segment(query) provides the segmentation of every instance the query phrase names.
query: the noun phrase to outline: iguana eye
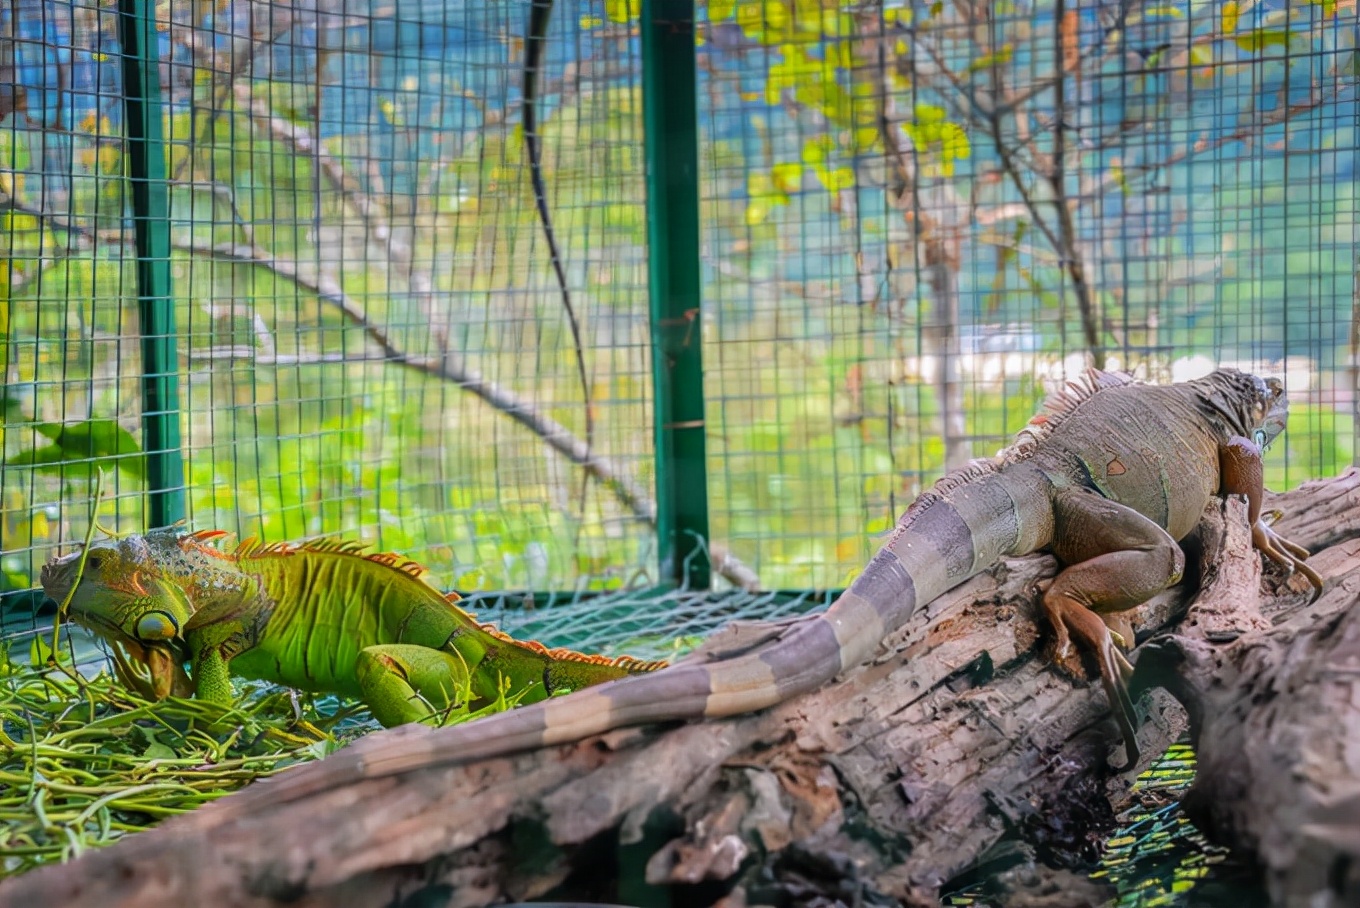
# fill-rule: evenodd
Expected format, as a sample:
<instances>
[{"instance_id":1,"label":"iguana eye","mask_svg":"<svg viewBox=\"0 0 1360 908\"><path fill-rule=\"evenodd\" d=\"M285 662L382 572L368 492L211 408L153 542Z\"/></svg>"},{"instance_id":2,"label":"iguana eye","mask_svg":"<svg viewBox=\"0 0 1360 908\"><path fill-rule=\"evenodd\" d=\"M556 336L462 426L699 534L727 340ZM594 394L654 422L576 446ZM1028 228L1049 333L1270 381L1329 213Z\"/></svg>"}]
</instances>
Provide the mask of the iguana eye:
<instances>
[{"instance_id":1,"label":"iguana eye","mask_svg":"<svg viewBox=\"0 0 1360 908\"><path fill-rule=\"evenodd\" d=\"M96 555L91 555L86 558L85 565L87 569L98 570L101 565L101 558Z\"/></svg>"},{"instance_id":2,"label":"iguana eye","mask_svg":"<svg viewBox=\"0 0 1360 908\"><path fill-rule=\"evenodd\" d=\"M178 633L178 624L172 616L165 612L159 611L152 611L141 617L137 623L136 632L137 638L144 641L172 640Z\"/></svg>"}]
</instances>

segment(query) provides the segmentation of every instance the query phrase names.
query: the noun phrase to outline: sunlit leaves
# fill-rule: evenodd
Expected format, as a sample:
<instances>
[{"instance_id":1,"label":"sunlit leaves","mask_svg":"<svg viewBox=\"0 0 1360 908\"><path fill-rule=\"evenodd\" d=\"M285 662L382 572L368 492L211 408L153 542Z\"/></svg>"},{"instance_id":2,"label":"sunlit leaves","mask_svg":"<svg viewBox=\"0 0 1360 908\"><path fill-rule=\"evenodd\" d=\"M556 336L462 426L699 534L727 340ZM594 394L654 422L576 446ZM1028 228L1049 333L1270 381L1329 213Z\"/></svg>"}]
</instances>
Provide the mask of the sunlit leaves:
<instances>
[{"instance_id":1,"label":"sunlit leaves","mask_svg":"<svg viewBox=\"0 0 1360 908\"><path fill-rule=\"evenodd\" d=\"M814 48L802 44L786 43L778 46L778 55L773 61L767 73L765 91L766 103L772 106L780 104L787 93L804 106L821 112L835 125L845 126L852 124L854 107L852 97L840 83L840 77L849 71L851 62L849 49L840 43L824 49L824 53L814 53Z\"/></svg>"},{"instance_id":2,"label":"sunlit leaves","mask_svg":"<svg viewBox=\"0 0 1360 908\"><path fill-rule=\"evenodd\" d=\"M849 13L821 0L793 0L789 2L774 0L747 0L741 3L730 0L718 0L708 5L708 21L715 23L731 22L736 24L747 38L768 45L791 43L817 44L832 39L847 37L852 34L853 22Z\"/></svg>"},{"instance_id":3,"label":"sunlit leaves","mask_svg":"<svg viewBox=\"0 0 1360 908\"><path fill-rule=\"evenodd\" d=\"M955 162L971 157L971 144L967 133L962 126L948 119L944 108L928 104L917 104L914 109L914 121L903 125L916 150L936 167L941 175L948 176L954 174Z\"/></svg>"},{"instance_id":4,"label":"sunlit leaves","mask_svg":"<svg viewBox=\"0 0 1360 908\"><path fill-rule=\"evenodd\" d=\"M1269 24L1275 17L1267 16L1265 23L1249 31L1238 33L1242 22L1243 5L1235 0L1227 0L1220 9L1219 24L1221 34L1229 38L1244 52L1251 54L1259 53L1269 47L1287 47L1292 36L1290 30L1286 27Z\"/></svg>"},{"instance_id":5,"label":"sunlit leaves","mask_svg":"<svg viewBox=\"0 0 1360 908\"><path fill-rule=\"evenodd\" d=\"M749 226L755 226L765 221L775 206L788 204L788 194L778 186L770 174L762 172L752 172L748 177L747 186L748 202L746 210L746 221Z\"/></svg>"},{"instance_id":6,"label":"sunlit leaves","mask_svg":"<svg viewBox=\"0 0 1360 908\"><path fill-rule=\"evenodd\" d=\"M606 18L611 22L621 24L636 21L640 14L641 0L606 0L605 5Z\"/></svg>"},{"instance_id":7,"label":"sunlit leaves","mask_svg":"<svg viewBox=\"0 0 1360 908\"><path fill-rule=\"evenodd\" d=\"M784 163L775 165L772 172L772 179L774 186L784 193L789 194L797 191L801 185L803 170L802 164L793 163Z\"/></svg>"},{"instance_id":8,"label":"sunlit leaves","mask_svg":"<svg viewBox=\"0 0 1360 908\"><path fill-rule=\"evenodd\" d=\"M1012 42L1005 42L994 52L982 54L970 62L968 66L968 71L975 72L986 70L999 66L1010 63L1012 59L1014 50ZM898 53L905 53L905 48Z\"/></svg>"},{"instance_id":9,"label":"sunlit leaves","mask_svg":"<svg viewBox=\"0 0 1360 908\"><path fill-rule=\"evenodd\" d=\"M1288 29L1280 28L1257 28L1248 33L1234 37L1234 41L1240 49L1249 53L1257 53L1269 47L1287 47L1291 36Z\"/></svg>"},{"instance_id":10,"label":"sunlit leaves","mask_svg":"<svg viewBox=\"0 0 1360 908\"><path fill-rule=\"evenodd\" d=\"M1220 15L1220 29L1224 35L1236 33L1240 12L1240 8L1239 3L1234 0L1229 0L1223 4Z\"/></svg>"},{"instance_id":11,"label":"sunlit leaves","mask_svg":"<svg viewBox=\"0 0 1360 908\"><path fill-rule=\"evenodd\" d=\"M802 160L812 171L825 189L835 192L854 186L855 178L853 169L845 165L833 166L834 154L836 147L835 141L828 135L821 135L813 138L804 143L802 151Z\"/></svg>"}]
</instances>

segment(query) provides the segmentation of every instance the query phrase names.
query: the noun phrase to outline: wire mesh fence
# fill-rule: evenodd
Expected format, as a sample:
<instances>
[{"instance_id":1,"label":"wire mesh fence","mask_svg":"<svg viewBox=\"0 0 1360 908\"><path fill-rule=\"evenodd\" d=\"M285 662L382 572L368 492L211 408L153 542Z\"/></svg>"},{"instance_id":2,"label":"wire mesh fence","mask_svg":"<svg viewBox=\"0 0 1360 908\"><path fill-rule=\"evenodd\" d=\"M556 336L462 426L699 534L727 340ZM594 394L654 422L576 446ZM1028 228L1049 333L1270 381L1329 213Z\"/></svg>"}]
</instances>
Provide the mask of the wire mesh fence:
<instances>
[{"instance_id":1,"label":"wire mesh fence","mask_svg":"<svg viewBox=\"0 0 1360 908\"><path fill-rule=\"evenodd\" d=\"M113 477L102 522L127 530L148 524L147 347L142 266L160 264L169 283L184 509L192 524L279 540L342 532L428 563L441 584L467 591L540 591L533 603L579 602L585 590L632 598L658 639L767 613L771 599L741 595L701 620L669 616L682 598L643 595L658 583L651 317L641 36L636 3L556 2L543 38L537 97L545 186L587 379L538 213L525 151L523 90L530 3L120 3L17 0L0 11L0 174L6 246L0 523L6 627L31 628L39 563L84 533L94 465ZM703 348L707 487L681 491L708 500L711 542L747 564L767 590L837 588L860 569L906 502L947 467L1001 447L1055 382L1090 364L1134 369L1149 379L1185 378L1218 362L1284 374L1295 412L1268 479L1277 488L1335 471L1353 459L1352 313L1356 262L1356 9L1347 3L983 4L775 2L699 4L696 37L702 308L684 330ZM154 72L166 217L147 225L130 143L127 72ZM538 631L550 642L609 649L638 642L639 627L553 606ZM152 26L148 60L128 60L128 15L143 8ZM513 626L523 595L476 599ZM138 222L165 246L138 247Z\"/></svg>"},{"instance_id":2,"label":"wire mesh fence","mask_svg":"<svg viewBox=\"0 0 1360 908\"><path fill-rule=\"evenodd\" d=\"M726 540L761 573L791 586L832 583L859 569L907 501L945 469L1004 445L1055 381L1089 364L1133 369L1153 380L1189 378L1219 363L1284 373L1295 406L1285 453L1272 459L1270 482L1282 487L1350 464L1354 449L1348 350L1355 271L1356 11L1334 4L1035 4L708 4L702 103L709 348L714 536Z\"/></svg>"}]
</instances>

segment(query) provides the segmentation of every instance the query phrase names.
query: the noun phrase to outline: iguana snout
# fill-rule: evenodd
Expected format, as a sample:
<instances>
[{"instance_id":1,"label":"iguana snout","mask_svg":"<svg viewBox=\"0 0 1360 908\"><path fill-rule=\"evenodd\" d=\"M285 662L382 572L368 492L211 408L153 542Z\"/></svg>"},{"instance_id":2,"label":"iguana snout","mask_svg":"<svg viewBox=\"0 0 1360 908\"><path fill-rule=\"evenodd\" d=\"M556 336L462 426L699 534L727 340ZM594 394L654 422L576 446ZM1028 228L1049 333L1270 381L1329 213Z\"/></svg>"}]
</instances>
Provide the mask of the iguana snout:
<instances>
[{"instance_id":1,"label":"iguana snout","mask_svg":"<svg viewBox=\"0 0 1360 908\"><path fill-rule=\"evenodd\" d=\"M163 579L147 571L149 544L144 536L131 535L92 543L87 550L54 557L41 568L40 581L45 595L59 606L70 596L69 610L72 620L98 633L110 643L115 672L125 684L156 701L170 695L188 697L194 689L183 667L186 656L183 632L191 613L183 596L167 595Z\"/></svg>"}]
</instances>

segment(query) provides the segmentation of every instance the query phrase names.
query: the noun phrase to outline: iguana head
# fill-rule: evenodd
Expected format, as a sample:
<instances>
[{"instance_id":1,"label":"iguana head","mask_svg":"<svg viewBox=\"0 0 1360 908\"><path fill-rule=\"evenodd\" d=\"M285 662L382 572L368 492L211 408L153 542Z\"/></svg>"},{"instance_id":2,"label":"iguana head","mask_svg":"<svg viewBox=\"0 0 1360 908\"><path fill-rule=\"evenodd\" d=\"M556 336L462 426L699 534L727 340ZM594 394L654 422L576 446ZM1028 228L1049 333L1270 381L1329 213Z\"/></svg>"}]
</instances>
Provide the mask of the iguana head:
<instances>
[{"instance_id":1,"label":"iguana head","mask_svg":"<svg viewBox=\"0 0 1360 908\"><path fill-rule=\"evenodd\" d=\"M1209 415L1222 423L1225 429L1230 433L1251 439L1263 449L1284 431L1288 416L1288 402L1281 382L1275 378L1263 378L1231 368L1222 368L1192 383L1200 385L1203 399L1209 408Z\"/></svg>"},{"instance_id":2,"label":"iguana head","mask_svg":"<svg viewBox=\"0 0 1360 908\"><path fill-rule=\"evenodd\" d=\"M161 697L189 689L184 669L185 652L183 632L195 611L188 597L166 570L184 559L167 559L171 548L178 554L181 533L171 528L142 535L129 535L92 541L81 565L81 550L46 562L41 571L41 583L46 595L59 604L65 600L80 573L79 581L69 606L71 619L117 646L148 669L154 694Z\"/></svg>"}]
</instances>

